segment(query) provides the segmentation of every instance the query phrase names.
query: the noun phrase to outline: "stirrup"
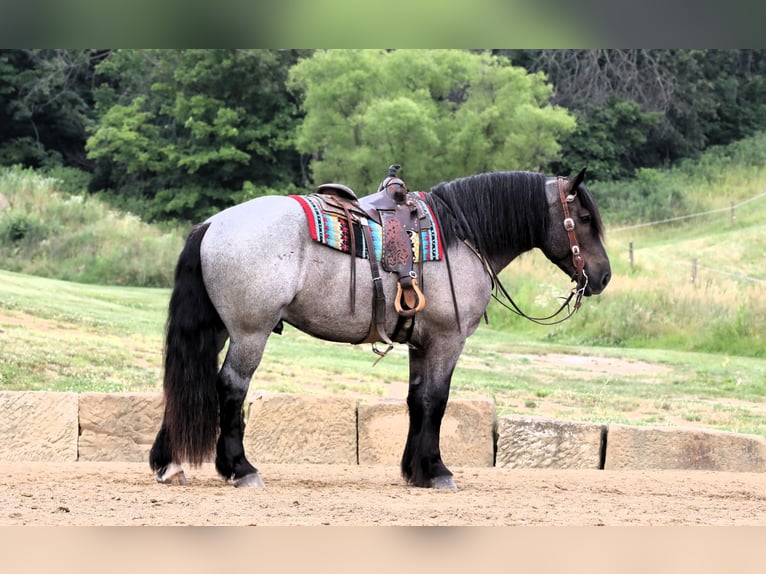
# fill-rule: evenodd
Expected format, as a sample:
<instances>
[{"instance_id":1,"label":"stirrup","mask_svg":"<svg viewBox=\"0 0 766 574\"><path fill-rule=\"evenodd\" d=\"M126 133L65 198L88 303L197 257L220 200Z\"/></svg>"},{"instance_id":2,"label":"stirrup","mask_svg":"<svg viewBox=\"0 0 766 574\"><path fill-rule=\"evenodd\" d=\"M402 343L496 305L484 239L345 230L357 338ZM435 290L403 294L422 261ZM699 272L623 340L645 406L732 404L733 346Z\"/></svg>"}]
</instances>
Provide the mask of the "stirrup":
<instances>
[{"instance_id":1,"label":"stirrup","mask_svg":"<svg viewBox=\"0 0 766 574\"><path fill-rule=\"evenodd\" d=\"M416 303L414 308L406 309L402 307L401 301L403 297L403 291L401 282L397 283L397 293L394 302L394 307L398 314L404 317L410 317L421 311L425 307L426 301L424 296L417 283L417 279L413 277L411 283L411 285L416 297Z\"/></svg>"}]
</instances>

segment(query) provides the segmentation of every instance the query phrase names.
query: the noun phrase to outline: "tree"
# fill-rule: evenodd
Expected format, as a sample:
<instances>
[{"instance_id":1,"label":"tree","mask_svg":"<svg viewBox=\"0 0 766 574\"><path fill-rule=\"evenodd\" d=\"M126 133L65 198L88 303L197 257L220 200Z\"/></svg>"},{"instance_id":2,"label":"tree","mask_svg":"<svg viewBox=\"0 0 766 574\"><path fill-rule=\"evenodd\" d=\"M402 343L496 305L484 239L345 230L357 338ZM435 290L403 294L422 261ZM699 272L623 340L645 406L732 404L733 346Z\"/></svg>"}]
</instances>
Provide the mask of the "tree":
<instances>
[{"instance_id":1,"label":"tree","mask_svg":"<svg viewBox=\"0 0 766 574\"><path fill-rule=\"evenodd\" d=\"M660 112L646 113L641 111L639 104L612 97L601 105L594 105L584 111L575 112L578 118L576 130L562 140L562 150L561 159L552 162L552 170L556 173L568 174L584 167L588 169L589 178L597 180L612 180L632 177L636 169L642 167L646 160L648 135L662 116Z\"/></svg>"},{"instance_id":2,"label":"tree","mask_svg":"<svg viewBox=\"0 0 766 574\"><path fill-rule=\"evenodd\" d=\"M554 87L553 102L578 114L578 131L563 139L563 156L560 165L573 165L589 158L587 164L597 166L599 177L623 177L631 175L636 167L657 167L683 158L696 156L709 145L727 144L766 128L766 50L700 50L590 49L586 50L499 50L495 52L532 71L545 71ZM645 138L625 137L626 130L635 136L643 131ZM610 164L614 165L612 170L604 169Z\"/></svg>"},{"instance_id":3,"label":"tree","mask_svg":"<svg viewBox=\"0 0 766 574\"><path fill-rule=\"evenodd\" d=\"M87 169L90 167L85 154L86 129L93 122L92 95L92 82L95 66L107 55L108 51L90 50L17 50L0 50L0 123L3 127L0 137L0 164L9 165L18 163L30 167L49 167L63 165Z\"/></svg>"},{"instance_id":4,"label":"tree","mask_svg":"<svg viewBox=\"0 0 766 574\"><path fill-rule=\"evenodd\" d=\"M576 127L574 120L564 109L550 104L551 89L542 74L531 74L487 53L478 54L457 50L327 50L316 52L291 68L287 85L301 93L305 118L298 130L296 143L298 150L310 156L313 182L339 181L351 186L362 194L374 191L391 163L403 164L403 175L411 189L426 189L440 181L480 172L500 170L539 170L559 153L559 138Z\"/></svg>"},{"instance_id":5,"label":"tree","mask_svg":"<svg viewBox=\"0 0 766 574\"><path fill-rule=\"evenodd\" d=\"M100 119L87 143L89 157L97 164L93 189L111 189L125 203L138 202L149 219L177 218L197 221L213 212L253 195L281 189L292 189L299 180L299 157L292 146L295 126L298 119L296 103L285 90L284 83L289 66L299 55L288 51L262 50L122 50L114 52L97 70L100 84L96 92L96 104Z\"/></svg>"}]
</instances>

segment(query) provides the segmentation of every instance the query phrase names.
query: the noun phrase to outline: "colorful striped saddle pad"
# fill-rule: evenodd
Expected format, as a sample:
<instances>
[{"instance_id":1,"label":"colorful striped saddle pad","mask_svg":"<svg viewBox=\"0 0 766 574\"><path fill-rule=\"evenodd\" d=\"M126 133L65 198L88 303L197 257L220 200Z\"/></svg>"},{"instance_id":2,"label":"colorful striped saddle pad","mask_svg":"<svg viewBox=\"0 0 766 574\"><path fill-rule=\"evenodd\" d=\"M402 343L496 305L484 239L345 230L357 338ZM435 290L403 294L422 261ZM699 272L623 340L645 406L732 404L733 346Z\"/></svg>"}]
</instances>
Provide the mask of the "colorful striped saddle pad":
<instances>
[{"instance_id":1,"label":"colorful striped saddle pad","mask_svg":"<svg viewBox=\"0 0 766 574\"><path fill-rule=\"evenodd\" d=\"M337 250L350 253L351 249L350 243L351 235L345 217L326 211L322 208L322 202L312 193L311 195L293 195L289 196L300 203L305 212L310 233L313 240ZM410 234L413 250L413 262L419 262L421 251L423 255L423 261L436 261L442 259L442 247L440 233L433 214L419 191L411 194L417 202L421 203L421 212L426 214L430 225L423 225L424 229L418 234L414 233ZM383 233L382 226L373 220L367 219L372 235L377 260L381 260L383 249ZM355 253L357 257L368 258L367 245L363 238L363 233L358 223L354 222Z\"/></svg>"}]
</instances>

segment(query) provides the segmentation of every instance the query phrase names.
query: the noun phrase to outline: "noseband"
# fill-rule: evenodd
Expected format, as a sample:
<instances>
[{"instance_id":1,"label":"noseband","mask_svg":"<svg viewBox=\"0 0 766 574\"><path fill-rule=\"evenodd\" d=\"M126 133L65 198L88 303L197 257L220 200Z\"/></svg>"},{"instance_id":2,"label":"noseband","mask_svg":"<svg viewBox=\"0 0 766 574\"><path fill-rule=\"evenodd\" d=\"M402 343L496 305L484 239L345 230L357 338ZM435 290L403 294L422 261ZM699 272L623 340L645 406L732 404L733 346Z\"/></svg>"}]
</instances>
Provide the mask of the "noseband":
<instances>
[{"instance_id":1,"label":"noseband","mask_svg":"<svg viewBox=\"0 0 766 574\"><path fill-rule=\"evenodd\" d=\"M559 309L547 317L532 317L523 312L513 300L500 281L498 275L490 266L486 264L495 285L495 291L492 295L494 299L504 307L518 315L540 325L553 325L561 323L571 317L580 307L582 298L588 283L588 277L584 269L584 261L575 232L575 223L569 212L569 206L576 198L576 189L571 193L564 195L564 184L565 178L558 176L558 190L564 216L563 224L568 236L571 256L575 271L572 279L576 282L575 286L564 300ZM508 302L508 304L501 300L497 293L501 293ZM566 314L563 318L555 319L566 309ZM570 310L569 304L574 297L574 302Z\"/></svg>"}]
</instances>

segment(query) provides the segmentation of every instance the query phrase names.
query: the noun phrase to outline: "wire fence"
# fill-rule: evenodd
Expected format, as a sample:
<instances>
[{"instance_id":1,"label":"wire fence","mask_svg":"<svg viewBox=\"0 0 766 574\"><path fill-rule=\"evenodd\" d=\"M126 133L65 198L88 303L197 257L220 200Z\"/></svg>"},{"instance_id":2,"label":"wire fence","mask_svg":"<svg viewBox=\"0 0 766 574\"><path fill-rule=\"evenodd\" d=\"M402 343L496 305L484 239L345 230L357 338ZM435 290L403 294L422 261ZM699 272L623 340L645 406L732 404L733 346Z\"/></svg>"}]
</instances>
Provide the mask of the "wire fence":
<instances>
[{"instance_id":1,"label":"wire fence","mask_svg":"<svg viewBox=\"0 0 766 574\"><path fill-rule=\"evenodd\" d=\"M700 265L697 257L687 260L665 258L654 253L646 252L643 255L673 266L683 266L688 269L691 265L690 276L690 283L696 283L698 270L709 271L736 281L758 284L766 284L766 280L740 273L705 265ZM734 222L736 210L750 203L766 197L766 191L735 204L733 201L729 207L721 208L649 222L609 229L610 234L641 228L656 226L668 223L691 219L708 215L726 212L730 212L732 222ZM633 241L629 245L629 260L630 268L634 267L635 260Z\"/></svg>"},{"instance_id":2,"label":"wire fence","mask_svg":"<svg viewBox=\"0 0 766 574\"><path fill-rule=\"evenodd\" d=\"M611 234L639 228L655 226L668 223L695 218L717 213L730 212L733 218L737 208L762 198L766 197L766 191L736 204L732 203L729 207L720 208L712 210L690 214L668 218L660 220L615 228L611 228L607 231Z\"/></svg>"},{"instance_id":3,"label":"wire fence","mask_svg":"<svg viewBox=\"0 0 766 574\"><path fill-rule=\"evenodd\" d=\"M647 256L657 261L663 262L669 265L679 267L685 267L690 270L690 282L695 283L697 279L697 274L699 270L703 270L707 272L712 272L736 281L747 282L757 284L766 284L766 280L746 275L746 274L724 270L716 267L699 264L699 260L695 257L690 260L685 260L666 258L653 253L648 252L642 255Z\"/></svg>"}]
</instances>

